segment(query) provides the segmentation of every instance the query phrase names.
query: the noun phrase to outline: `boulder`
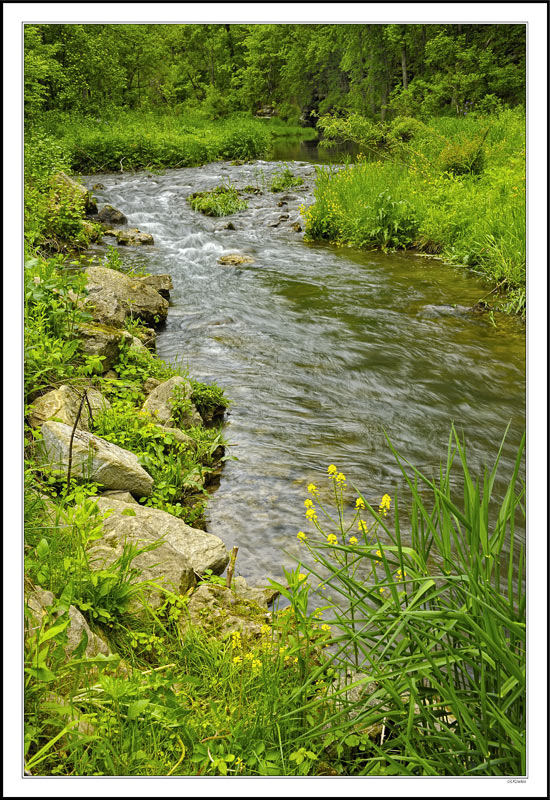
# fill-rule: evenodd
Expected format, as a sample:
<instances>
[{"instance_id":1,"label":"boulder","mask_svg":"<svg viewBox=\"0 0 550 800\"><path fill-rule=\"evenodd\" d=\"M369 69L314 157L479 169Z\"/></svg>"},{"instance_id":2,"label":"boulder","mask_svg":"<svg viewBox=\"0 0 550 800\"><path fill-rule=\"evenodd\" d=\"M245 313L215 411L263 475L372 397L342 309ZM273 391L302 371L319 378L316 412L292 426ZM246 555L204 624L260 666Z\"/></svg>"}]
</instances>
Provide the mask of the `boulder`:
<instances>
[{"instance_id":1,"label":"boulder","mask_svg":"<svg viewBox=\"0 0 550 800\"><path fill-rule=\"evenodd\" d=\"M69 608L70 623L66 630L68 641L64 648L67 656L70 656L80 643L84 631L88 638L85 655L92 658L100 654L107 656L111 653L105 642L96 634L92 632L81 612L72 604ZM26 604L30 611L30 618L26 627L26 635L31 637L35 634L34 628L41 625L42 618L45 614L47 608L55 603L55 598L52 593L37 586L34 591L27 596Z\"/></svg>"},{"instance_id":2,"label":"boulder","mask_svg":"<svg viewBox=\"0 0 550 800\"><path fill-rule=\"evenodd\" d=\"M225 265L238 265L243 264L254 263L254 259L249 256L237 254L230 254L222 256L218 259L218 263Z\"/></svg>"},{"instance_id":3,"label":"boulder","mask_svg":"<svg viewBox=\"0 0 550 800\"><path fill-rule=\"evenodd\" d=\"M131 566L140 570L139 574L131 579L131 583L153 582L161 588L156 588L151 585L143 587L143 600L138 596L131 599L129 606L131 612L139 611L144 599L152 608L158 608L164 600L163 588L178 595L183 594L195 585L196 579L192 568L185 556L178 552L170 543L151 538L153 531L144 527L132 517L122 517L123 523L121 534L114 532L93 543L88 550L89 565L91 570L105 569L123 555L125 546L132 545L142 550L156 541L158 546L137 554L131 562ZM128 522L133 520L133 530L129 530ZM141 508L127 504L129 508Z\"/></svg>"},{"instance_id":4,"label":"boulder","mask_svg":"<svg viewBox=\"0 0 550 800\"><path fill-rule=\"evenodd\" d=\"M168 274L161 274L155 275L151 274L151 275L144 276L139 279L142 283L156 290L160 295L166 299L169 299L170 295L170 290L173 289L173 284L171 276Z\"/></svg>"},{"instance_id":5,"label":"boulder","mask_svg":"<svg viewBox=\"0 0 550 800\"><path fill-rule=\"evenodd\" d=\"M161 381L153 377L148 377L145 381L143 385L143 390L146 395L150 394L153 390L160 385Z\"/></svg>"},{"instance_id":6,"label":"boulder","mask_svg":"<svg viewBox=\"0 0 550 800\"><path fill-rule=\"evenodd\" d=\"M142 232L137 229L120 230L116 232L117 243L120 245L128 246L151 245L155 243L152 235L147 233Z\"/></svg>"},{"instance_id":7,"label":"boulder","mask_svg":"<svg viewBox=\"0 0 550 800\"><path fill-rule=\"evenodd\" d=\"M128 313L127 306L117 295L113 290L97 285L89 287L87 302L87 311L89 311L95 323L110 328L121 328ZM80 331L83 326L79 326Z\"/></svg>"},{"instance_id":8,"label":"boulder","mask_svg":"<svg viewBox=\"0 0 550 800\"><path fill-rule=\"evenodd\" d=\"M302 231L302 227L300 223L297 221L291 225L291 228L296 232L300 232Z\"/></svg>"},{"instance_id":9,"label":"boulder","mask_svg":"<svg viewBox=\"0 0 550 800\"><path fill-rule=\"evenodd\" d=\"M202 627L206 632L220 637L237 631L243 636L254 638L260 637L262 633L262 627L271 621L271 614L263 607L258 605L254 601L241 596L224 586L210 583L201 583L190 596L186 609L186 613L182 614L179 620L179 624L184 631L192 627Z\"/></svg>"},{"instance_id":10,"label":"boulder","mask_svg":"<svg viewBox=\"0 0 550 800\"><path fill-rule=\"evenodd\" d=\"M233 579L231 587L233 592L239 597L253 602L260 606L267 608L279 596L280 592L276 589L269 587L252 587L248 585L246 580L243 576L238 576Z\"/></svg>"},{"instance_id":11,"label":"boulder","mask_svg":"<svg viewBox=\"0 0 550 800\"><path fill-rule=\"evenodd\" d=\"M55 419L64 423L72 428L76 420L83 392L71 386L63 385L57 389L51 391L37 399L31 406L29 416L29 424L33 427L40 427L45 421ZM97 389L89 388L86 389L89 404L92 412L92 418L98 412L111 407L109 401ZM84 431L89 431L90 422L88 404L84 402L78 422L77 428Z\"/></svg>"},{"instance_id":12,"label":"boulder","mask_svg":"<svg viewBox=\"0 0 550 800\"><path fill-rule=\"evenodd\" d=\"M122 501L112 495L97 497L97 506L102 513L111 512L103 521L103 537L92 544L88 551L92 568L97 569L109 564L121 555L125 542L131 542L141 547L153 543L161 543L157 547L136 557L132 564L143 570L139 580L153 580L177 594L183 594L195 584L196 576L200 576L210 569L215 575L223 572L230 558L223 543L218 537L190 527L180 519L160 510ZM150 602L157 606L160 601L160 593L151 588L148 592Z\"/></svg>"},{"instance_id":13,"label":"boulder","mask_svg":"<svg viewBox=\"0 0 550 800\"><path fill-rule=\"evenodd\" d=\"M97 504L100 512L113 511L103 522L104 537L109 534L120 539L127 535L139 536L148 541L157 541L162 538L173 547L181 556L186 558L193 572L200 576L210 569L215 574L221 574L229 562L229 555L222 540L218 537L187 525L183 520L159 509L124 502L112 497L98 497ZM130 514L129 509L136 514Z\"/></svg>"},{"instance_id":14,"label":"boulder","mask_svg":"<svg viewBox=\"0 0 550 800\"><path fill-rule=\"evenodd\" d=\"M152 494L154 480L142 467L134 454L87 432L76 430L73 438L71 475L98 483L107 489L126 490L138 498ZM67 474L68 469L70 443L72 427L61 422L47 421L41 426L42 438L37 447L37 454L40 462L62 470Z\"/></svg>"},{"instance_id":15,"label":"boulder","mask_svg":"<svg viewBox=\"0 0 550 800\"><path fill-rule=\"evenodd\" d=\"M166 320L169 304L155 289L145 284L138 278L132 277L116 270L97 266L86 269L89 300L96 308L100 307L101 315L104 319L104 315L101 310L102 304L111 307L113 296L124 311L124 317L128 315L141 319L148 325L154 325L162 323Z\"/></svg>"},{"instance_id":16,"label":"boulder","mask_svg":"<svg viewBox=\"0 0 550 800\"><path fill-rule=\"evenodd\" d=\"M150 392L143 405L143 409L153 416L160 424L170 428L177 427L188 427L202 424L202 418L191 401L192 388L189 382L180 376L175 376L160 384ZM174 408L178 395L186 407L185 413L178 412L175 419Z\"/></svg>"},{"instance_id":17,"label":"boulder","mask_svg":"<svg viewBox=\"0 0 550 800\"><path fill-rule=\"evenodd\" d=\"M122 212L114 208L110 205L106 205L98 212L98 218L100 222L110 225L123 225L127 223L127 218Z\"/></svg>"},{"instance_id":18,"label":"boulder","mask_svg":"<svg viewBox=\"0 0 550 800\"><path fill-rule=\"evenodd\" d=\"M99 356L103 358L101 371L105 372L109 370L117 360L123 335L123 331L119 328L107 325L94 325L86 323L81 323L77 329L82 338L82 349L85 354L90 355ZM120 315L117 316L117 321L122 316L122 323L124 319L125 311L119 303Z\"/></svg>"}]
</instances>

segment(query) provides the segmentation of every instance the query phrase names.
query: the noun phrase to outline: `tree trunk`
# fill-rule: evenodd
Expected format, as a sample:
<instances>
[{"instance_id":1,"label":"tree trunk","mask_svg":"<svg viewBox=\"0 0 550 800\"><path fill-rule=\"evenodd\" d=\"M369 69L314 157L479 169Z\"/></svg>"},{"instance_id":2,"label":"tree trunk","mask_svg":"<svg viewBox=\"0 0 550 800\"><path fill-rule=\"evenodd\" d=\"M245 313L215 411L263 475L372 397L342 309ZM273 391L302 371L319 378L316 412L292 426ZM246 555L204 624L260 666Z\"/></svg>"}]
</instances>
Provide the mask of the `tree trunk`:
<instances>
[{"instance_id":1,"label":"tree trunk","mask_svg":"<svg viewBox=\"0 0 550 800\"><path fill-rule=\"evenodd\" d=\"M403 89L406 91L408 87L408 82L407 67L405 46L404 41L401 46L401 63L402 67Z\"/></svg>"}]
</instances>

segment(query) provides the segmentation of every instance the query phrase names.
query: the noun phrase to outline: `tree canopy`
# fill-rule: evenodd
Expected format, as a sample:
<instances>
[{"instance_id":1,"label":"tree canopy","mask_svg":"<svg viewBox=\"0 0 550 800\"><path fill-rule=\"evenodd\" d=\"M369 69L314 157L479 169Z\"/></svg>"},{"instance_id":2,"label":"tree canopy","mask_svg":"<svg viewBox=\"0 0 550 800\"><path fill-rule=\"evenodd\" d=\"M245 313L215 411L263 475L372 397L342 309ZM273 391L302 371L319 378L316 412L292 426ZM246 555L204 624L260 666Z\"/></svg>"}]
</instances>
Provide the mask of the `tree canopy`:
<instances>
[{"instance_id":1,"label":"tree canopy","mask_svg":"<svg viewBox=\"0 0 550 800\"><path fill-rule=\"evenodd\" d=\"M113 107L178 109L200 105L214 118L235 111L255 111L268 104L283 118L314 123L316 114L358 112L368 117L384 120L388 115L462 114L479 103L516 105L525 102L525 25L519 24L356 24L30 24L25 26L25 112L30 120L42 111L57 110L96 114Z\"/></svg>"}]
</instances>

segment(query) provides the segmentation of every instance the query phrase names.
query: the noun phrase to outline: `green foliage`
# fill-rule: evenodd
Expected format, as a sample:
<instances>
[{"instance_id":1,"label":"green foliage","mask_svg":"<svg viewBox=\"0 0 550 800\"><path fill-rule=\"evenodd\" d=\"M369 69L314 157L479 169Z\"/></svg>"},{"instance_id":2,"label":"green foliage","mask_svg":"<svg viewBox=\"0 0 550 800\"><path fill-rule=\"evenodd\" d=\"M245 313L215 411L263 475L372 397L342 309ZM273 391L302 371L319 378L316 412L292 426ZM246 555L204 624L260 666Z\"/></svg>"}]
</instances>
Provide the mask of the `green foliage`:
<instances>
[{"instance_id":1,"label":"green foliage","mask_svg":"<svg viewBox=\"0 0 550 800\"><path fill-rule=\"evenodd\" d=\"M232 214L245 209L249 206L246 201L241 199L239 191L232 184L223 184L209 191L196 192L189 196L188 201L194 211L199 211L207 216L222 216Z\"/></svg>"},{"instance_id":2,"label":"green foliage","mask_svg":"<svg viewBox=\"0 0 550 800\"><path fill-rule=\"evenodd\" d=\"M450 262L465 265L487 278L494 286L514 296L513 302L505 302L504 310L525 312L525 139L524 116L521 111L506 110L489 119L472 116L460 119L443 118L415 124L414 137L408 140L394 136L394 125L388 127L387 148L378 151L378 161L359 158L357 164L343 169L318 169L314 204L301 212L305 215L307 237L363 246L414 246L427 252L438 253ZM368 151L372 143L371 124L367 123L363 148ZM339 136L340 121L336 119L330 135ZM346 126L354 127L356 122L347 120Z\"/></svg>"},{"instance_id":3,"label":"green foliage","mask_svg":"<svg viewBox=\"0 0 550 800\"><path fill-rule=\"evenodd\" d=\"M281 192L299 186L303 185L304 181L300 176L295 176L288 165L277 170L272 177L269 188L273 192Z\"/></svg>"},{"instance_id":4,"label":"green foliage","mask_svg":"<svg viewBox=\"0 0 550 800\"><path fill-rule=\"evenodd\" d=\"M478 174L482 172L486 163L486 158L483 146L483 141L480 139L472 141L453 142L443 148L439 155L439 165L442 171L455 175L474 174Z\"/></svg>"}]
</instances>

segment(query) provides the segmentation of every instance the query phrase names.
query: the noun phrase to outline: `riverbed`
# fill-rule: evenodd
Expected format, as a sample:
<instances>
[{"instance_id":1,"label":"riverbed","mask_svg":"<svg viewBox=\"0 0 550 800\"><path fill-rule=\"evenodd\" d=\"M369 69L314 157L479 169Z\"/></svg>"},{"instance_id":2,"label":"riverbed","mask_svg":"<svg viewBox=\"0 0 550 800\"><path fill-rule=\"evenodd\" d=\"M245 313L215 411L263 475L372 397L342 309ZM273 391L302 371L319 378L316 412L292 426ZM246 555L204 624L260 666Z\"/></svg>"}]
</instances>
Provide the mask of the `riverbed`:
<instances>
[{"instance_id":1,"label":"riverbed","mask_svg":"<svg viewBox=\"0 0 550 800\"><path fill-rule=\"evenodd\" d=\"M465 435L472 472L493 460L508 422L510 427L501 462L501 475L509 477L525 423L525 327L518 319L474 313L470 309L490 288L465 270L413 254L369 252L304 242L300 207L314 202L315 154L308 159L285 162L305 184L281 193L269 192L270 178L284 166L282 161L261 161L238 165L222 163L155 173L86 175L83 183L105 187L94 192L100 206L107 202L127 214L128 225L154 235L154 247L117 248L125 263L172 276L174 287L166 326L157 335L157 354L170 363L186 365L193 378L222 385L231 402L224 431L231 446L220 485L208 502L207 530L221 537L228 548L239 546L236 572L255 584L268 576L279 578L301 553L296 533L308 530L304 502L310 481L328 493L327 465L334 464L347 476L351 514L355 495L352 483L376 506L385 492L393 498L404 482L386 441L386 434L404 457L431 476L445 457L451 422ZM194 192L210 189L224 182L248 189L248 209L227 217L212 219L192 210L185 198ZM236 253L254 260L239 266L221 265L219 257ZM101 255L114 240L107 237L94 250ZM497 478L494 494L502 496L505 485Z\"/></svg>"}]
</instances>

